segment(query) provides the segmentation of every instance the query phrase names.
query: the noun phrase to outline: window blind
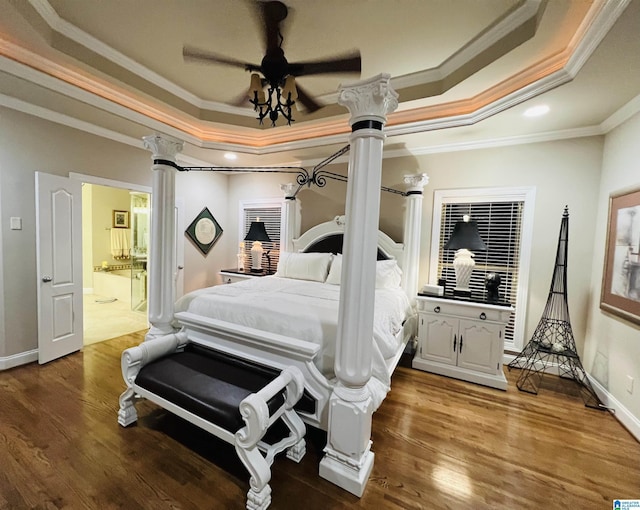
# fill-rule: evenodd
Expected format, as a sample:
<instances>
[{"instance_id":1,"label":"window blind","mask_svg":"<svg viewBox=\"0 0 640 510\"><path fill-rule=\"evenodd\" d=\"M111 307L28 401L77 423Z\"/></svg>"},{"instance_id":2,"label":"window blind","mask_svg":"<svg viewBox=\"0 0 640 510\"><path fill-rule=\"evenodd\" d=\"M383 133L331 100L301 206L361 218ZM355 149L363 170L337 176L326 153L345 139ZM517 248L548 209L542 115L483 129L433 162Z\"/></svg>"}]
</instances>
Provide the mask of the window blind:
<instances>
[{"instance_id":1,"label":"window blind","mask_svg":"<svg viewBox=\"0 0 640 510\"><path fill-rule=\"evenodd\" d=\"M455 251L442 249L451 236L455 223L462 220L463 215L470 215L472 220L477 222L479 234L487 246L487 250L474 252L476 265L472 274L469 286L474 296L485 296L485 276L492 271L500 275L501 281L499 289L501 300L509 302L517 311L518 283L518 276L520 272L522 224L524 201L507 201L503 202L442 203L438 265L438 274L447 281L447 288L455 287L455 272L453 266ZM511 317L505 332L505 341L513 341L516 316L515 312Z\"/></svg>"}]
</instances>

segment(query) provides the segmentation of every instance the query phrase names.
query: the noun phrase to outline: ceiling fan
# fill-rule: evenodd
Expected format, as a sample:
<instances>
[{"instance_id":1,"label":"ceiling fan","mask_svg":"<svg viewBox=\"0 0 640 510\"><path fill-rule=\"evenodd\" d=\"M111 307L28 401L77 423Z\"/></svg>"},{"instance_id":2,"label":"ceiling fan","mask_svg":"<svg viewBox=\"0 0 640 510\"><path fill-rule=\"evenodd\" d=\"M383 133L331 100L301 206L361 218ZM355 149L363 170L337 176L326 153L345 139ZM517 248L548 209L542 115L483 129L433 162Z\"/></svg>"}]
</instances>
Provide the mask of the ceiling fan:
<instances>
[{"instance_id":1,"label":"ceiling fan","mask_svg":"<svg viewBox=\"0 0 640 510\"><path fill-rule=\"evenodd\" d=\"M288 10L285 4L279 1L256 1L263 26L266 51L260 65L248 63L185 45L183 49L183 56L186 61L191 61L226 65L243 68L251 73L251 83L248 93L249 100L258 114L258 120L262 123L267 116L274 127L280 116L284 117L289 125L293 120L291 110L297 99L310 113L317 110L322 106L294 81L296 77L333 73L359 73L361 69L361 60L359 50L339 57L322 60L291 63L287 61L282 46L284 39L280 30L281 24L288 14Z\"/></svg>"}]
</instances>

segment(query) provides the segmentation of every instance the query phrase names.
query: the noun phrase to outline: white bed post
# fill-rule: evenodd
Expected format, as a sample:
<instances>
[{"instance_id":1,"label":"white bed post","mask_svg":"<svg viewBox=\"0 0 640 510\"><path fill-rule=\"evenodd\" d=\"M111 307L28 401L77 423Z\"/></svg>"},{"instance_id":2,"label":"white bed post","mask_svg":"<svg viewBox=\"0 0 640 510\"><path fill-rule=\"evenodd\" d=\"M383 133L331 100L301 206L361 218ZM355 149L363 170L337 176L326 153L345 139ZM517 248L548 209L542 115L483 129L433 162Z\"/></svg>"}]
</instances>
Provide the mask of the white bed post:
<instances>
[{"instance_id":1,"label":"white bed post","mask_svg":"<svg viewBox=\"0 0 640 510\"><path fill-rule=\"evenodd\" d=\"M335 363L335 372L338 380L330 398L327 446L319 470L320 476L360 497L364 490L373 466L374 455L371 451L371 423L373 404L367 384L372 374L372 350L375 280L383 142L384 136L382 129L388 114L397 108L397 93L391 88L389 75L381 74L371 79L341 88L338 102L350 110L352 128L346 203L346 220L343 245L341 284Z\"/></svg>"},{"instance_id":2,"label":"white bed post","mask_svg":"<svg viewBox=\"0 0 640 510\"><path fill-rule=\"evenodd\" d=\"M428 182L428 177L426 173L421 174L407 175L404 176L404 182L408 185L407 194L407 206L405 214L404 237L404 260L402 261L403 275L402 286L413 306L419 286L418 280L419 274L419 265L423 193L423 188Z\"/></svg>"},{"instance_id":3,"label":"white bed post","mask_svg":"<svg viewBox=\"0 0 640 510\"><path fill-rule=\"evenodd\" d=\"M175 161L176 154L182 150L183 142L161 135L151 135L143 138L145 147L152 152L152 158L154 162L152 167L153 175L151 203L152 210L149 261L149 286L148 317L151 327L146 336L147 340L174 332L171 324L173 319L175 294L174 285L174 274L176 270L175 181L176 170L172 165Z\"/></svg>"},{"instance_id":4,"label":"white bed post","mask_svg":"<svg viewBox=\"0 0 640 510\"><path fill-rule=\"evenodd\" d=\"M300 233L300 207L295 194L299 186L293 183L280 184L280 190L284 193L285 199L283 206L283 224L284 228L281 230L280 251L294 252L293 239L299 237Z\"/></svg>"}]
</instances>

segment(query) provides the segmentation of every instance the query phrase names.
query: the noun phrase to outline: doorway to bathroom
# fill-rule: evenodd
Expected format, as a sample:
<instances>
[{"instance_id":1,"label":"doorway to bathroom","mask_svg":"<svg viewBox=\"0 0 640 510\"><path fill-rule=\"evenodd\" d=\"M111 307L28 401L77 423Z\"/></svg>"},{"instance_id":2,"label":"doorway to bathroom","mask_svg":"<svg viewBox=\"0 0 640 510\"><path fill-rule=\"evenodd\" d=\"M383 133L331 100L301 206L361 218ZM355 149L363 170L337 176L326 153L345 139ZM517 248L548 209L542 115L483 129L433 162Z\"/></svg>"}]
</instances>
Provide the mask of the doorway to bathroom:
<instances>
[{"instance_id":1,"label":"doorway to bathroom","mask_svg":"<svg viewBox=\"0 0 640 510\"><path fill-rule=\"evenodd\" d=\"M143 190L133 190L128 187L112 186L107 183L83 182L82 194L83 254L83 314L84 346L135 332L148 329L147 312L148 285L147 273L150 226L150 193Z\"/></svg>"}]
</instances>

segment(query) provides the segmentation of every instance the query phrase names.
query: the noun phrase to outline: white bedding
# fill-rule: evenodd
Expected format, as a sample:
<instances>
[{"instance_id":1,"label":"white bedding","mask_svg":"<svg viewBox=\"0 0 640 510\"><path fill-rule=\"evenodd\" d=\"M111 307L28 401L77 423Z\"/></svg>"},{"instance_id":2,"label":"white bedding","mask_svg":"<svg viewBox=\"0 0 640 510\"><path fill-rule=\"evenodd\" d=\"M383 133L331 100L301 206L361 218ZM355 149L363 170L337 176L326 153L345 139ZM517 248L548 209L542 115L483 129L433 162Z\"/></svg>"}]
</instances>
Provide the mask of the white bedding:
<instances>
[{"instance_id":1,"label":"white bedding","mask_svg":"<svg viewBox=\"0 0 640 510\"><path fill-rule=\"evenodd\" d=\"M316 282L269 276L249 279L229 285L221 285L197 290L187 294L178 300L175 308L176 312L185 311L311 342L321 346L321 355L317 358L316 367L330 380L334 378L334 362L340 286ZM396 356L402 337L399 333L410 309L410 304L402 288L392 289L376 289L372 359L372 374L377 382L372 381L371 388L373 394L383 392L379 399L374 397L375 408L389 389L391 375L384 360Z\"/></svg>"}]
</instances>

